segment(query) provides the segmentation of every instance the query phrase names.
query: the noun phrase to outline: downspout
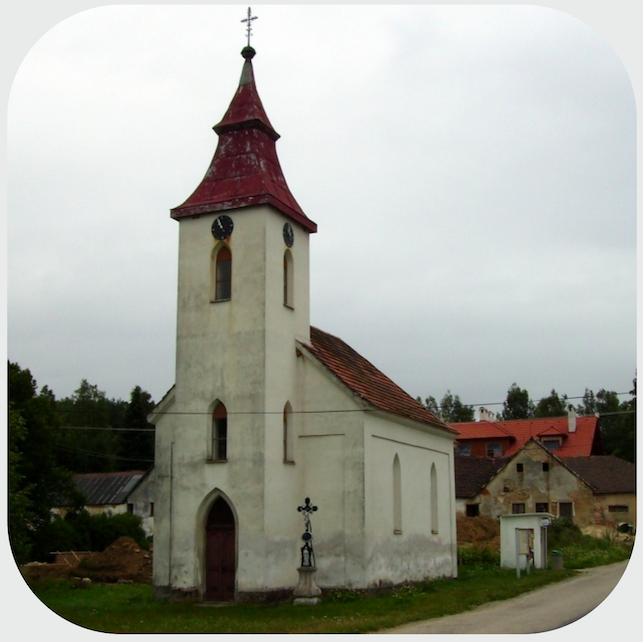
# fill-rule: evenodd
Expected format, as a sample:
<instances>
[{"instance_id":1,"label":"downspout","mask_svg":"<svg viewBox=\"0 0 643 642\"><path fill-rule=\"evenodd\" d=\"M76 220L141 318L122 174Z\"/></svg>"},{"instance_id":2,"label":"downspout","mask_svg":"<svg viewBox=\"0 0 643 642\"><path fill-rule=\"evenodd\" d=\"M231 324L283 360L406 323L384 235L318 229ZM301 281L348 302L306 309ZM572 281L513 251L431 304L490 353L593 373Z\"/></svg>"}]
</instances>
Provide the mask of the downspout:
<instances>
[{"instance_id":1,"label":"downspout","mask_svg":"<svg viewBox=\"0 0 643 642\"><path fill-rule=\"evenodd\" d=\"M173 551L172 544L173 504L173 468L174 446L174 441L172 441L170 445L170 473L169 477L170 481L169 498L169 547L168 570L168 578L170 591L172 586L172 557Z\"/></svg>"}]
</instances>

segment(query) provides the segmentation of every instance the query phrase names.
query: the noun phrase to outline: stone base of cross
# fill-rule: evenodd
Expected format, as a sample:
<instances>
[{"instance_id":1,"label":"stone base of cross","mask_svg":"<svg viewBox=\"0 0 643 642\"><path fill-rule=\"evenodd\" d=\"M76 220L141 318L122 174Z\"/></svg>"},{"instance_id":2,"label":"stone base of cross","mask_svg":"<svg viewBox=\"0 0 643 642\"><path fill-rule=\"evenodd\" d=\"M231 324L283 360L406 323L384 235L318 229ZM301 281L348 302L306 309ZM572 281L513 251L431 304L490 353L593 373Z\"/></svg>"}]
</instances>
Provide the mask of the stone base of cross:
<instances>
[{"instance_id":1,"label":"stone base of cross","mask_svg":"<svg viewBox=\"0 0 643 642\"><path fill-rule=\"evenodd\" d=\"M315 575L317 568L313 566L298 567L299 577L299 582L293 593L295 605L318 605L321 601L321 589L315 584Z\"/></svg>"}]
</instances>

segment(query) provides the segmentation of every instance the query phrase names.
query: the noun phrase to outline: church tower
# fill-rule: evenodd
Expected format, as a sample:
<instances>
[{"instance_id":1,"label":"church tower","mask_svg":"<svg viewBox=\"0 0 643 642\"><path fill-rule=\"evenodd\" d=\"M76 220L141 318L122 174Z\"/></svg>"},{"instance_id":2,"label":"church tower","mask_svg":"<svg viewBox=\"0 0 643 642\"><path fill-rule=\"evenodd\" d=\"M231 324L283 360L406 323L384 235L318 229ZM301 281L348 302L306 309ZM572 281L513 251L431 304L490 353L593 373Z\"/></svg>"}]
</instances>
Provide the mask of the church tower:
<instances>
[{"instance_id":1,"label":"church tower","mask_svg":"<svg viewBox=\"0 0 643 642\"><path fill-rule=\"evenodd\" d=\"M249 593L277 581L266 576L278 569L282 557L290 559L288 570L292 575L298 546L292 543L285 549L270 533L288 520L296 533L297 513L283 517L279 506L287 505L291 512L300 500L293 457L295 421L292 409L297 408L296 341L310 343L309 294L309 234L316 232L316 224L305 215L287 185L276 152L277 133L267 117L256 88L252 62L256 51L248 45L242 52L244 63L238 88L222 121L213 128L220 139L214 157L201 183L184 203L170 211L179 225L176 373L175 386L159 406L157 424L156 495L164 510L157 514L154 581L158 591L170 589L194 590L212 600L233 599L235 583ZM292 488L292 499L284 504L283 487ZM182 538L188 545L176 545Z\"/></svg>"}]
</instances>

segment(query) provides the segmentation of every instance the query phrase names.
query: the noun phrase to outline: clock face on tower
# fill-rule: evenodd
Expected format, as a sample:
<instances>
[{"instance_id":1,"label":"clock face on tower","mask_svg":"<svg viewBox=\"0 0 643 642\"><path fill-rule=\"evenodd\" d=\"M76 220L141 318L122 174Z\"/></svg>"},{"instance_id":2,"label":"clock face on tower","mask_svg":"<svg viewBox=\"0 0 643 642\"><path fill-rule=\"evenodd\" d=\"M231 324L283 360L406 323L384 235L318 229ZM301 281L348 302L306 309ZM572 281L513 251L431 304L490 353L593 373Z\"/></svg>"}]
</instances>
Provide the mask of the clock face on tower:
<instances>
[{"instance_id":1,"label":"clock face on tower","mask_svg":"<svg viewBox=\"0 0 643 642\"><path fill-rule=\"evenodd\" d=\"M215 219L212 225L212 233L214 237L218 240L223 240L228 238L231 234L233 230L233 221L229 216L225 215L221 215Z\"/></svg>"},{"instance_id":2,"label":"clock face on tower","mask_svg":"<svg viewBox=\"0 0 643 642\"><path fill-rule=\"evenodd\" d=\"M286 244L289 248L293 246L294 240L294 233L292 227L289 223L285 223L283 229L283 237Z\"/></svg>"}]
</instances>

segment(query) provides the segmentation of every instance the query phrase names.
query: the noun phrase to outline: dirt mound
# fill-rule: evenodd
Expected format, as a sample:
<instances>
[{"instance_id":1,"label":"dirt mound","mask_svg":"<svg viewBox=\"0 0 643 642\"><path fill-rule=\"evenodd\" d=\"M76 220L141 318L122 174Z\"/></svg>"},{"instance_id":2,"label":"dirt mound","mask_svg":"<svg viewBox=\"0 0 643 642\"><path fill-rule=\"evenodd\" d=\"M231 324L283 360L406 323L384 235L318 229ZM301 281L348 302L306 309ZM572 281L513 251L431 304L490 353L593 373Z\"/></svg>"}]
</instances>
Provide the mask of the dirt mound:
<instances>
[{"instance_id":1,"label":"dirt mound","mask_svg":"<svg viewBox=\"0 0 643 642\"><path fill-rule=\"evenodd\" d=\"M82 561L71 574L75 576L85 576L95 581L108 582L127 581L145 583L151 582L152 576L152 556L151 551L145 551L130 537L121 537L105 549L102 553L98 553Z\"/></svg>"},{"instance_id":2,"label":"dirt mound","mask_svg":"<svg viewBox=\"0 0 643 642\"><path fill-rule=\"evenodd\" d=\"M36 580L43 578L89 578L93 581L110 583L121 582L151 583L152 577L152 551L145 551L130 537L120 537L102 552L85 553L57 553L55 564L46 564L34 563L23 566L21 570L27 579Z\"/></svg>"},{"instance_id":3,"label":"dirt mound","mask_svg":"<svg viewBox=\"0 0 643 642\"><path fill-rule=\"evenodd\" d=\"M470 543L471 544L487 544L490 546L499 546L500 534L499 520L484 516L469 517L458 515L456 519L457 535L457 540L458 544Z\"/></svg>"}]
</instances>

